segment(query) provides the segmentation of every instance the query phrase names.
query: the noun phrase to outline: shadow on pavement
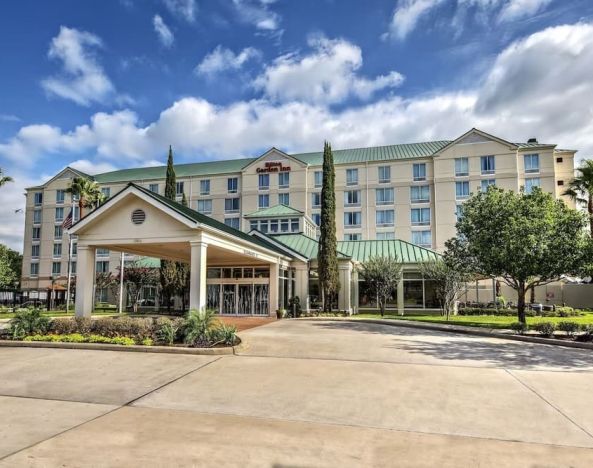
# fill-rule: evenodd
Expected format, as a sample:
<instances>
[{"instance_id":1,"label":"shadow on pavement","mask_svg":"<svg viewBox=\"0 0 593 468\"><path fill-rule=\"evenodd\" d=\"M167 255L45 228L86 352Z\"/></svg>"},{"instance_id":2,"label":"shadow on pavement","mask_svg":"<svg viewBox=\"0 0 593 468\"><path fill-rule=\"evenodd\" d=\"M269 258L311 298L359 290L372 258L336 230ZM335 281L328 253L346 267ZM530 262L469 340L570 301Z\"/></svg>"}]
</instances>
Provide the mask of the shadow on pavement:
<instances>
[{"instance_id":1,"label":"shadow on pavement","mask_svg":"<svg viewBox=\"0 0 593 468\"><path fill-rule=\"evenodd\" d=\"M367 334L380 334L394 337L393 343L389 347L408 353L432 356L441 360L460 361L473 361L485 363L499 367L507 367L527 369L544 367L550 370L593 371L593 352L586 350L579 350L559 347L551 345L506 341L502 339L483 337L436 331L349 321L337 322L329 321L327 322L312 322L314 327L330 330L356 331Z\"/></svg>"}]
</instances>

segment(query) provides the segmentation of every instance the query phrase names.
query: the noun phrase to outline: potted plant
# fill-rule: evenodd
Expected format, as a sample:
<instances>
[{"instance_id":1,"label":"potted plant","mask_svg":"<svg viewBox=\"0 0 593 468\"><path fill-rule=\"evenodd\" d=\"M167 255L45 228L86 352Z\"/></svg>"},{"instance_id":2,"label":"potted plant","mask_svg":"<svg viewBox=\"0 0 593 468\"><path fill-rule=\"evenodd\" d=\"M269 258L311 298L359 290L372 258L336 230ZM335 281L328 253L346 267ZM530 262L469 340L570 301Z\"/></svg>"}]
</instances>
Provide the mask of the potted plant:
<instances>
[{"instance_id":1,"label":"potted plant","mask_svg":"<svg viewBox=\"0 0 593 468\"><path fill-rule=\"evenodd\" d=\"M278 320L279 319L281 319L285 317L286 315L286 310L284 309L278 309L276 312Z\"/></svg>"}]
</instances>

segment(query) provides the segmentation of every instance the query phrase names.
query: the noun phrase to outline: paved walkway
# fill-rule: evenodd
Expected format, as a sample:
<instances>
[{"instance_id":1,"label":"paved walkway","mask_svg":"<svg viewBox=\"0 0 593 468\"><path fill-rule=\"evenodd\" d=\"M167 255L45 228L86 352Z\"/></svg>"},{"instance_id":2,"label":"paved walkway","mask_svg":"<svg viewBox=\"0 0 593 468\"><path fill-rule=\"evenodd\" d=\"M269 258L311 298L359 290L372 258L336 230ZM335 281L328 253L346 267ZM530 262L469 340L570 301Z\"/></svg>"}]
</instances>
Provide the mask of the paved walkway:
<instances>
[{"instance_id":1,"label":"paved walkway","mask_svg":"<svg viewBox=\"0 0 593 468\"><path fill-rule=\"evenodd\" d=\"M244 345L237 356L193 356L48 349L0 348L0 466L308 466L479 466L483 467L552 466L593 467L593 353L588 351L362 323L282 320L242 332Z\"/></svg>"}]
</instances>

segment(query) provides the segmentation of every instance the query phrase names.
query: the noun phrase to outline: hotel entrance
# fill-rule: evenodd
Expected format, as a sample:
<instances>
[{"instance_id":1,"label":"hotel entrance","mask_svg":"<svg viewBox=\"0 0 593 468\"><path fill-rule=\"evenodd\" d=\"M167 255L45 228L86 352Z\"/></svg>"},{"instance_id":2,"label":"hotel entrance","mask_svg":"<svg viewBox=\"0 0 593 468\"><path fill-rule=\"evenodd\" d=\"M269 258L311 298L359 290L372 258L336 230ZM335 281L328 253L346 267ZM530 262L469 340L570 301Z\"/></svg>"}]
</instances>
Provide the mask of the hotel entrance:
<instances>
[{"instance_id":1,"label":"hotel entrance","mask_svg":"<svg viewBox=\"0 0 593 468\"><path fill-rule=\"evenodd\" d=\"M251 267L215 267L207 269L207 296L206 307L213 310L222 315L269 315L269 296L270 292L269 275L269 268Z\"/></svg>"}]
</instances>

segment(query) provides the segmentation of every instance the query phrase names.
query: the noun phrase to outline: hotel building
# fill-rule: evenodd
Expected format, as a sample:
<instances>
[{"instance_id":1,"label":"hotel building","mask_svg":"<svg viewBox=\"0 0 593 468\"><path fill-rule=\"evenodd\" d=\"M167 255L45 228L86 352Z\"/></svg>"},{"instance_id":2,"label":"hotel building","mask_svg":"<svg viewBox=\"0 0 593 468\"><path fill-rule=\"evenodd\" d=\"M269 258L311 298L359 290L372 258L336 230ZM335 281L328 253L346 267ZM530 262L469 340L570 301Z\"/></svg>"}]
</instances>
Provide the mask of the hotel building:
<instances>
[{"instance_id":1,"label":"hotel building","mask_svg":"<svg viewBox=\"0 0 593 468\"><path fill-rule=\"evenodd\" d=\"M444 249L445 241L455 235L455 225L460 206L471 194L492 184L507 189L528 191L537 186L559 198L573 175L575 150L559 150L555 144L543 144L533 138L521 143L513 143L473 128L457 139L353 149L337 149L333 150L336 176L336 218L339 249L354 265L375 252L413 252L406 258L409 264ZM265 238L262 242L277 242L302 257L307 257L299 248L313 250L318 231L322 174L322 152L291 154L272 148L259 157L175 165L178 201L185 193L190 209L229 228ZM22 288L29 297L44 299L48 291L66 283L69 251L68 235L61 225L73 206L65 190L74 177L88 177L97 181L106 197L113 199L133 183L135 190L155 194L157 198L164 193L166 167L148 167L121 170L89 176L71 168L64 169L45 184L27 189ZM94 245L94 272L115 271L120 262L120 253L96 241ZM120 249L131 254L147 255L158 251L141 251L119 243ZM308 277L306 283L296 288L303 296L312 296ZM72 258L74 273L80 256L75 244ZM289 261L281 266L290 278L294 278ZM423 284L421 307L427 307L427 293ZM349 298L350 309L358 306L362 299ZM308 256L308 271L310 278L312 256ZM227 260L220 257L220 267L228 265ZM74 208L74 221L78 219L78 209ZM567 204L575 206L570 199L564 198ZM110 229L117 231L118 226L111 224ZM227 273L207 273L213 276Z\"/></svg>"}]
</instances>

